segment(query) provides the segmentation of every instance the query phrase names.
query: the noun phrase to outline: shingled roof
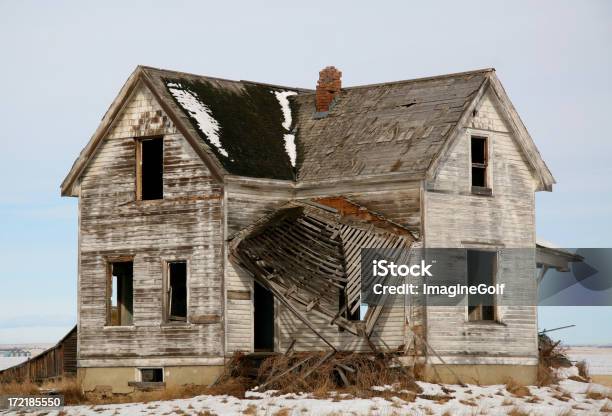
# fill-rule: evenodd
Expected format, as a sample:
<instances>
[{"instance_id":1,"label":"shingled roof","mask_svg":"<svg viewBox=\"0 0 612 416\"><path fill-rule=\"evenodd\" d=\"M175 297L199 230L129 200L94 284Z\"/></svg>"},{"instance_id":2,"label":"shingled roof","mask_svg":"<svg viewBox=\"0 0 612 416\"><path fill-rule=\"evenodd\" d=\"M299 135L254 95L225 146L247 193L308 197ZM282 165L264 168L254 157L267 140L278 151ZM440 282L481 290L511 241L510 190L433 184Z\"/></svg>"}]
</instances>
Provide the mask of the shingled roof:
<instances>
[{"instance_id":1,"label":"shingled roof","mask_svg":"<svg viewBox=\"0 0 612 416\"><path fill-rule=\"evenodd\" d=\"M148 86L177 126L219 179L226 175L310 182L356 178L365 176L399 174L406 178L421 179L426 177L458 130L465 122L480 97L490 86L506 111L521 147L541 182L540 189L550 189L554 180L491 68L487 69L405 81L345 88L336 94L328 113L315 112L315 91L246 81L235 81L138 66L126 84L105 118L109 127L120 108L120 101L128 98L131 86L141 79ZM62 184L62 194L69 194L68 189L82 170L105 130L100 127Z\"/></svg>"},{"instance_id":2,"label":"shingled roof","mask_svg":"<svg viewBox=\"0 0 612 416\"><path fill-rule=\"evenodd\" d=\"M298 180L319 180L337 177L383 174L397 172L423 177L433 158L440 150L452 127L456 125L465 109L484 83L489 69L470 73L425 79L343 89L335 98L333 106L325 117L318 118L313 114L315 94L304 94L295 98L299 108L297 128L298 148Z\"/></svg>"}]
</instances>

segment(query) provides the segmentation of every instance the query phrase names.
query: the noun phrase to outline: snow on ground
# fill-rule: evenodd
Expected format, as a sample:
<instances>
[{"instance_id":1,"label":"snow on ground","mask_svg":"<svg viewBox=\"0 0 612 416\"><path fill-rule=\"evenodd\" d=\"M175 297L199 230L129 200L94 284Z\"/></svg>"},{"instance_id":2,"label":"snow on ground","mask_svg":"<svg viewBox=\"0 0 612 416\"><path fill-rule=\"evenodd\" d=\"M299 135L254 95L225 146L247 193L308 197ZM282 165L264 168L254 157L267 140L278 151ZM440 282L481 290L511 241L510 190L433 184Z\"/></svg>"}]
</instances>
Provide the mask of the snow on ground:
<instances>
[{"instance_id":1,"label":"snow on ground","mask_svg":"<svg viewBox=\"0 0 612 416\"><path fill-rule=\"evenodd\" d=\"M605 347L570 347L567 352L568 357L573 361L586 361L589 369L590 374L597 375L612 375L612 348Z\"/></svg>"},{"instance_id":2,"label":"snow on ground","mask_svg":"<svg viewBox=\"0 0 612 416\"><path fill-rule=\"evenodd\" d=\"M508 392L503 385L484 386L470 385L443 385L418 382L423 391L413 402L403 400L393 394L403 395L391 386L379 386L372 389L384 393L391 398L376 397L368 399L350 398L340 396L330 399L316 399L304 394L275 395L275 391L259 392L248 392L245 400L229 396L198 396L193 398L155 402L89 406L66 406L61 414L57 411L32 413L39 416L77 415L90 416L149 415L282 415L286 416L327 415L405 415L477 415L504 416L518 409L530 415L599 415L606 402L612 409L612 400L605 399L604 395L612 395L612 389L599 385L567 380L561 380L560 385L541 388L529 386L530 395L518 397ZM596 396L592 393L598 393L604 396Z\"/></svg>"},{"instance_id":3,"label":"snow on ground","mask_svg":"<svg viewBox=\"0 0 612 416\"><path fill-rule=\"evenodd\" d=\"M284 120L282 124L283 128L288 131L291 127L292 123L292 114L288 97L298 94L294 91L271 91L276 97L280 105ZM284 134L285 149L290 159L292 166L295 167L297 154L295 143L295 135L291 133Z\"/></svg>"},{"instance_id":4,"label":"snow on ground","mask_svg":"<svg viewBox=\"0 0 612 416\"><path fill-rule=\"evenodd\" d=\"M0 370L1 370L14 366L23 362L27 360L29 358L27 357L8 357L0 356Z\"/></svg>"},{"instance_id":5,"label":"snow on ground","mask_svg":"<svg viewBox=\"0 0 612 416\"><path fill-rule=\"evenodd\" d=\"M196 121L200 130L206 137L211 144L214 145L223 156L228 157L228 153L223 147L219 137L220 126L216 119L213 118L211 111L194 93L184 88L181 84L169 82L167 85L168 89L177 101Z\"/></svg>"}]
</instances>

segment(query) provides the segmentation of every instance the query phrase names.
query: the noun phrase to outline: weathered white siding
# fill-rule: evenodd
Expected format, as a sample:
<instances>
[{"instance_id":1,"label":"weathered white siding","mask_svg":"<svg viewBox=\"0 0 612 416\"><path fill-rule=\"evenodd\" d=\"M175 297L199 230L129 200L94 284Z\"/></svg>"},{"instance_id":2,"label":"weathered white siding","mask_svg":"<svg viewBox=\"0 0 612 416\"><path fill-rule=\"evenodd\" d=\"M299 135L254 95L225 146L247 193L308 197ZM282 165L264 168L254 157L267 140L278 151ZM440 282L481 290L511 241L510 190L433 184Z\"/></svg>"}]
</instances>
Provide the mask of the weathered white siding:
<instances>
[{"instance_id":1,"label":"weathered white siding","mask_svg":"<svg viewBox=\"0 0 612 416\"><path fill-rule=\"evenodd\" d=\"M448 157L442 160L437 176L433 182L429 183L424 202L424 242L427 247L452 248L502 247L535 248L534 195L536 183L528 165L496 105L495 98L486 93L479 106L476 117L450 150ZM535 306L501 306L498 310L502 323L481 323L467 322L466 307L431 307L427 308L427 335L431 344L441 355L449 357L450 362L472 363L469 357L482 356L492 357L487 362L505 363L515 359L514 363L532 363L537 354L536 335L537 331L536 310ZM522 251L519 269L511 268L512 259L501 257L497 279L498 283L507 283L506 296L524 297L522 304L534 305L536 289L534 251ZM470 139L472 135L488 137L490 149L490 173L492 196L471 195L471 178ZM530 296L533 303L527 303Z\"/></svg>"},{"instance_id":2,"label":"weathered white siding","mask_svg":"<svg viewBox=\"0 0 612 416\"><path fill-rule=\"evenodd\" d=\"M253 351L254 330L253 325L253 278L243 270L233 264L228 258L225 266L226 312L226 352L231 353L237 351ZM226 224L228 239L237 232L247 227L257 220L271 213L290 199L292 195L290 191L269 193L261 189L236 189L229 187L225 194L227 223Z\"/></svg>"},{"instance_id":3,"label":"weathered white siding","mask_svg":"<svg viewBox=\"0 0 612 416\"><path fill-rule=\"evenodd\" d=\"M104 139L81 179L80 190L79 365L145 365L150 357L169 357L176 363L196 363L203 358L223 356L222 301L223 252L222 189L213 180L201 160L175 128L145 86L138 86L117 121ZM106 274L107 256L134 256L134 327L106 327ZM155 201L135 201L135 137L164 135L164 199ZM199 324L167 325L162 322L162 263L164 259L188 259L188 315L191 322L206 320L211 323Z\"/></svg>"}]
</instances>

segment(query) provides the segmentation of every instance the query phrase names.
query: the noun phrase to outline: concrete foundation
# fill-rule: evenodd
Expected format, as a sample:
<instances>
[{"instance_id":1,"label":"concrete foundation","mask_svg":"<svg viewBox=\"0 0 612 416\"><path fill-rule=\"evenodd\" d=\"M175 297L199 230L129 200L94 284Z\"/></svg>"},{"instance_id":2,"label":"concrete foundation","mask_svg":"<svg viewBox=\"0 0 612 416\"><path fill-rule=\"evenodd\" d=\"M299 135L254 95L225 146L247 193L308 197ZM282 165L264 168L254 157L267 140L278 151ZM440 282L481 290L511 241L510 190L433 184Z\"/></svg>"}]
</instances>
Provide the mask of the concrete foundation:
<instances>
[{"instance_id":1,"label":"concrete foundation","mask_svg":"<svg viewBox=\"0 0 612 416\"><path fill-rule=\"evenodd\" d=\"M85 392L98 391L103 391L121 394L132 393L135 388L128 386L128 382L133 381L138 381L139 374L138 368L132 367L86 367L88 368L77 368L77 379ZM207 366L168 366L164 367L164 380L167 388L178 387L189 384L202 385L209 385L213 383L223 371L224 367L221 365L209 365Z\"/></svg>"},{"instance_id":2,"label":"concrete foundation","mask_svg":"<svg viewBox=\"0 0 612 416\"><path fill-rule=\"evenodd\" d=\"M536 384L537 378L537 366L533 365L508 365L490 364L464 365L452 364L447 366L439 364L430 364L425 368L424 377L426 381L456 384L457 380L453 372L460 378L462 382L469 384L489 385L496 384L505 384L510 378L521 385L532 385Z\"/></svg>"}]
</instances>

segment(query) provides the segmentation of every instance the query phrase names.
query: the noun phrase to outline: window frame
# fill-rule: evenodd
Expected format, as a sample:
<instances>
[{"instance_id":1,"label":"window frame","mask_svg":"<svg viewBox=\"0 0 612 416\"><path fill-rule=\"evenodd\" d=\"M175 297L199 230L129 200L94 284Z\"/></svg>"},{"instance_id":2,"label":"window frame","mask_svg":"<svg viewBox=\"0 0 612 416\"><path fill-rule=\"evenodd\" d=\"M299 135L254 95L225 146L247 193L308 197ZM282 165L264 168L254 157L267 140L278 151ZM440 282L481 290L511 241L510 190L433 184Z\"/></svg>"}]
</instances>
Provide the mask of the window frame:
<instances>
[{"instance_id":1,"label":"window frame","mask_svg":"<svg viewBox=\"0 0 612 416\"><path fill-rule=\"evenodd\" d=\"M134 270L134 255L120 255L118 256L109 256L105 257L106 268L105 273L106 284L105 297L105 321L104 328L129 328L134 327L135 316L134 315ZM128 325L120 325L122 324L114 325L112 323L112 305L113 273L113 269L112 265L115 263L125 263L128 262L132 262L132 323Z\"/></svg>"},{"instance_id":2,"label":"window frame","mask_svg":"<svg viewBox=\"0 0 612 416\"><path fill-rule=\"evenodd\" d=\"M136 369L137 375L136 379L141 383L165 383L165 369L164 367L144 366L142 367L137 367ZM162 381L152 382L144 382L142 379L142 370L161 370L162 377Z\"/></svg>"},{"instance_id":3,"label":"window frame","mask_svg":"<svg viewBox=\"0 0 612 416\"><path fill-rule=\"evenodd\" d=\"M488 135L476 134L469 134L469 177L471 192L473 194L487 196L492 196L491 157L491 140ZM474 139L480 139L484 141L484 163L477 163L473 161L472 143ZM474 168L479 168L484 169L484 186L476 186L473 184L474 176L473 174Z\"/></svg>"},{"instance_id":4,"label":"window frame","mask_svg":"<svg viewBox=\"0 0 612 416\"><path fill-rule=\"evenodd\" d=\"M491 285L496 285L498 282L498 275L500 268L500 252L499 248L493 247L465 247L465 269L466 283L469 283L468 252L470 251L493 252L495 253L493 268L493 273L491 281ZM470 319L469 302L469 295L466 295L465 317L465 321L470 324L497 324L501 323L500 315L498 309L498 302L497 295L493 293L493 303L492 307L493 311L493 319L483 320L485 319L474 320ZM483 305L478 305L482 308Z\"/></svg>"},{"instance_id":5,"label":"window frame","mask_svg":"<svg viewBox=\"0 0 612 416\"><path fill-rule=\"evenodd\" d=\"M184 256L176 256L174 257L169 257L162 259L162 320L165 325L186 325L190 324L190 277L191 261L190 257ZM186 313L185 320L170 319L170 312L169 308L170 304L169 292L170 286L170 263L178 263L182 262L186 264Z\"/></svg>"},{"instance_id":6,"label":"window frame","mask_svg":"<svg viewBox=\"0 0 612 416\"><path fill-rule=\"evenodd\" d=\"M135 200L143 202L146 201L158 201L164 199L164 177L165 155L165 141L163 135L158 135L156 136L152 136L134 137L135 147ZM142 196L143 187L142 168L142 142L149 140L156 140L158 139L162 141L162 197L159 199L143 199Z\"/></svg>"}]
</instances>

